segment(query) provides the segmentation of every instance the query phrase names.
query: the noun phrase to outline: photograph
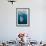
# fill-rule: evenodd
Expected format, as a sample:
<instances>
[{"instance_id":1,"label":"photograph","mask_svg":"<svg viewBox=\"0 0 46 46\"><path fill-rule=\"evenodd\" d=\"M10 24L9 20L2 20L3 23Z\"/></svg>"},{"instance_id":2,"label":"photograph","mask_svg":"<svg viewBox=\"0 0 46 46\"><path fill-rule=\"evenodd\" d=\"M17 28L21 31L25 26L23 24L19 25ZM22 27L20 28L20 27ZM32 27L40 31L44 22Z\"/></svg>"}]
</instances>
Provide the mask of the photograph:
<instances>
[{"instance_id":1,"label":"photograph","mask_svg":"<svg viewBox=\"0 0 46 46\"><path fill-rule=\"evenodd\" d=\"M0 0L0 46L46 46L46 0Z\"/></svg>"},{"instance_id":2,"label":"photograph","mask_svg":"<svg viewBox=\"0 0 46 46\"><path fill-rule=\"evenodd\" d=\"M16 26L30 26L30 9L28 8L16 8Z\"/></svg>"}]
</instances>

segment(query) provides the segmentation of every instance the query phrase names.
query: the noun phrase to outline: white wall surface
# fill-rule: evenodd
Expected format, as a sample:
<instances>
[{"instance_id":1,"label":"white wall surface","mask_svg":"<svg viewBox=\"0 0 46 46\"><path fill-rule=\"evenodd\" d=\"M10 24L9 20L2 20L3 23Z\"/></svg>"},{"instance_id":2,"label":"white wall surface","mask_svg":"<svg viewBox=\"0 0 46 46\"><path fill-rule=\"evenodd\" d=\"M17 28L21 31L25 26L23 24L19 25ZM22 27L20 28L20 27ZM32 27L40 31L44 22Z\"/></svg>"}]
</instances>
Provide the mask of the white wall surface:
<instances>
[{"instance_id":1,"label":"white wall surface","mask_svg":"<svg viewBox=\"0 0 46 46\"><path fill-rule=\"evenodd\" d=\"M15 2L13 5L6 0L0 0L0 40L15 40L17 36L18 33L20 32L24 32L30 34L32 39L35 40L39 41L41 40L45 41L43 40L46 40L46 9L45 8L46 6L45 2L46 4L45 0L16 0L16 4ZM30 8L30 27L16 27L16 8Z\"/></svg>"}]
</instances>

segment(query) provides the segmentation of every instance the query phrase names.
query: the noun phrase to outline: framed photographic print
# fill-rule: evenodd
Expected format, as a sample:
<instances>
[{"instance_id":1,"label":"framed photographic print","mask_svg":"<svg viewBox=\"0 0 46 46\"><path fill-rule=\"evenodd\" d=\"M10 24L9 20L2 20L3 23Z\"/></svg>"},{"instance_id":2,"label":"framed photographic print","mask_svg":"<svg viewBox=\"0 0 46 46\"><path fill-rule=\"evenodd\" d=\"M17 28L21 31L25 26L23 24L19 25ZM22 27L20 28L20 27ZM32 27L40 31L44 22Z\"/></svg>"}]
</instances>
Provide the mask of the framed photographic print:
<instances>
[{"instance_id":1,"label":"framed photographic print","mask_svg":"<svg viewBox=\"0 0 46 46\"><path fill-rule=\"evenodd\" d=\"M23 27L24 26L30 26L30 9L28 8L16 8L16 26L22 27L21 26Z\"/></svg>"}]
</instances>

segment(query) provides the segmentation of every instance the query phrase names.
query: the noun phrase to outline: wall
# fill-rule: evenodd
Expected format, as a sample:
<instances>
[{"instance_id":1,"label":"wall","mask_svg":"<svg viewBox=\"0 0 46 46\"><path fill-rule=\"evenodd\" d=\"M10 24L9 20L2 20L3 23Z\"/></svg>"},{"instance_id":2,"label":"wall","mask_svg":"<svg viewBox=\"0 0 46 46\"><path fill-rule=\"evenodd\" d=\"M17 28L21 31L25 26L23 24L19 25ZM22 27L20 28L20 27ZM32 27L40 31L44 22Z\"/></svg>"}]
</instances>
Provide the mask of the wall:
<instances>
[{"instance_id":1,"label":"wall","mask_svg":"<svg viewBox=\"0 0 46 46\"><path fill-rule=\"evenodd\" d=\"M22 0L24 1L20 0L17 0L16 3L13 4L13 5L9 2L6 0L0 0L0 40L12 40L10 39L15 40L16 38L18 33L20 32L24 32L30 34L32 39L35 40L39 41L42 40L46 40L46 35L45 37L46 33L46 12L45 14L46 10L44 6L45 6L45 2L44 4L45 0ZM30 27L16 27L16 8L30 8Z\"/></svg>"}]
</instances>

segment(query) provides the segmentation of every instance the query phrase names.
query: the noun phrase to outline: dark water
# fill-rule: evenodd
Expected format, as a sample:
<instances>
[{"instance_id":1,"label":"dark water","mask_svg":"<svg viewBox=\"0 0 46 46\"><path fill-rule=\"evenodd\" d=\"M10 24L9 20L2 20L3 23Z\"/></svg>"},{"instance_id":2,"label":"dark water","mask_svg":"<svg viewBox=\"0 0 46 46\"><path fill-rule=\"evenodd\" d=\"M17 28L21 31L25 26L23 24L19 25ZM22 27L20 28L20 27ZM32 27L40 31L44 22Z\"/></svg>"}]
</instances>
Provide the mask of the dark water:
<instances>
[{"instance_id":1,"label":"dark water","mask_svg":"<svg viewBox=\"0 0 46 46\"><path fill-rule=\"evenodd\" d=\"M27 24L27 14L23 13L19 14L18 15L18 24Z\"/></svg>"}]
</instances>

